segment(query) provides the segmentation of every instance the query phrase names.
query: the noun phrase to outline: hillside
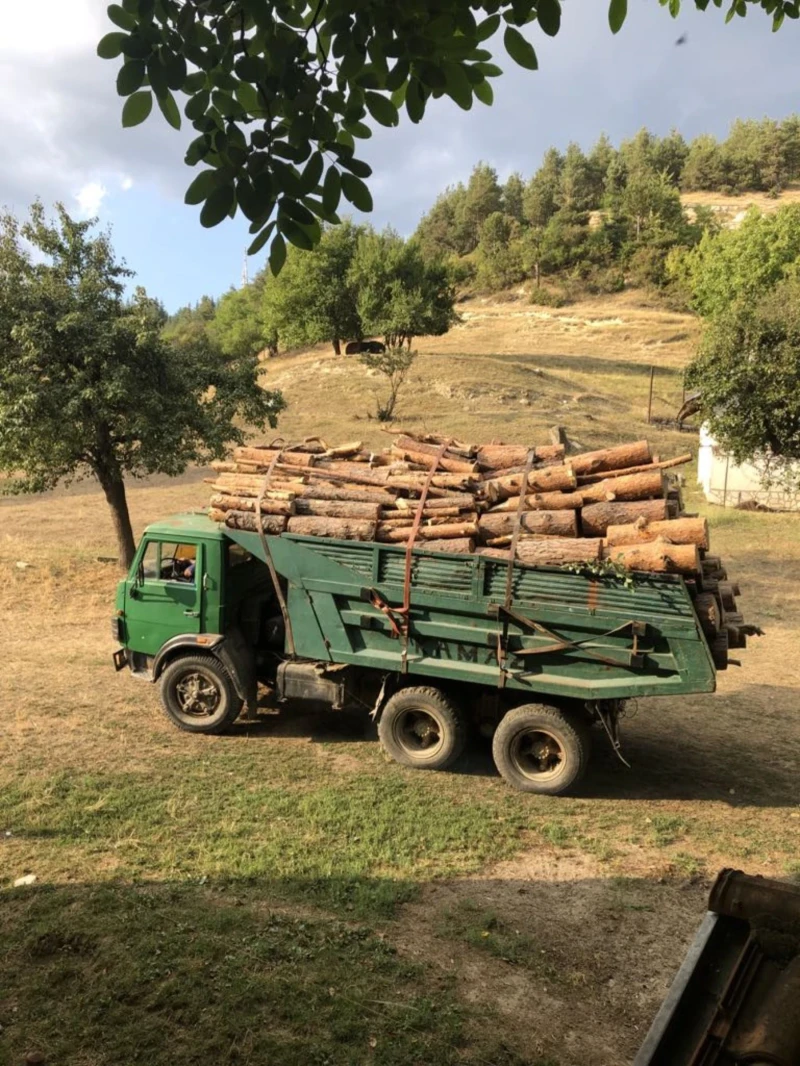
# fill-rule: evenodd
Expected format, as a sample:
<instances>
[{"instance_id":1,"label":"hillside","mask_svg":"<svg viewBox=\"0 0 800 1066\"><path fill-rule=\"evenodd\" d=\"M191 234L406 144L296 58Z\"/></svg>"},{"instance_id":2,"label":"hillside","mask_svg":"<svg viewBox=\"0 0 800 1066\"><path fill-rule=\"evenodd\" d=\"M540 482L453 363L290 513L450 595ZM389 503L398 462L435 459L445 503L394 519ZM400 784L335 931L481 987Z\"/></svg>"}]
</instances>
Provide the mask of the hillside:
<instances>
[{"instance_id":1,"label":"hillside","mask_svg":"<svg viewBox=\"0 0 800 1066\"><path fill-rule=\"evenodd\" d=\"M754 206L764 213L770 213L783 206L800 203L800 184L792 183L785 188L778 197L764 192L747 192L737 196L727 196L717 192L694 191L681 194L681 200L685 208L690 211L695 206L711 208L726 227L734 228L740 224L748 209Z\"/></svg>"}]
</instances>

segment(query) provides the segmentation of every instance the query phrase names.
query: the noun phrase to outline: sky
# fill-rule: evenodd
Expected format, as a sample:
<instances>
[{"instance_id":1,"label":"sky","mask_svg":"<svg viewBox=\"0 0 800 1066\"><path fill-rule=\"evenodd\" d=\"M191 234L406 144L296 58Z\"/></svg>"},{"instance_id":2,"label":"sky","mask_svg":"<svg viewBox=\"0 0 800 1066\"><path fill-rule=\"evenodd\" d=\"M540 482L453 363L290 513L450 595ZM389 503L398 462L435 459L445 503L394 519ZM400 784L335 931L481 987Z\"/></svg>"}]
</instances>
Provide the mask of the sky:
<instances>
[{"instance_id":1,"label":"sky","mask_svg":"<svg viewBox=\"0 0 800 1066\"><path fill-rule=\"evenodd\" d=\"M404 117L398 129L378 131L361 154L372 165L373 224L409 234L443 188L466 178L479 159L492 164L503 178L515 170L529 177L550 145L562 148L575 140L587 150L602 131L616 143L645 126L662 135L674 126L688 138L707 132L722 137L735 117L782 117L800 109L799 22L788 22L773 36L769 19L757 10L724 26L724 12L712 7L702 15L684 0L684 12L674 21L656 0L630 0L628 21L616 37L607 29L607 0L564 0L561 33L550 40L534 25L525 29L539 56L539 72L522 71L503 53L500 39L490 44L506 74L494 80L495 102L490 109L478 103L467 113L448 100L431 101L423 122L416 127ZM105 0L0 0L0 114L3 120L0 159L0 206L22 216L36 196L48 204L60 199L76 217L96 217L111 230L116 251L136 273L136 279L172 311L207 294L217 296L241 282L248 238L246 224L238 218L207 231L200 226L197 207L184 206L183 193L193 176L182 160L192 127L172 131L156 109L144 125L123 131L115 85L117 62L97 59L96 42L109 29ZM247 261L251 277L264 264L265 251Z\"/></svg>"}]
</instances>

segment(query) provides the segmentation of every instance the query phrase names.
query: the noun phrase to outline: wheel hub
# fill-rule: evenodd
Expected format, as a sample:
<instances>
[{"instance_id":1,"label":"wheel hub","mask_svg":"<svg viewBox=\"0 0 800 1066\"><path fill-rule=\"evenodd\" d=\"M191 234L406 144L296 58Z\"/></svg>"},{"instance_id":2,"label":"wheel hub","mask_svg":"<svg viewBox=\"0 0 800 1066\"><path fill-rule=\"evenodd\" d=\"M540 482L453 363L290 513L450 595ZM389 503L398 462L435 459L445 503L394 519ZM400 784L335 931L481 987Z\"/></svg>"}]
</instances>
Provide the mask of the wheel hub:
<instances>
[{"instance_id":1,"label":"wheel hub","mask_svg":"<svg viewBox=\"0 0 800 1066\"><path fill-rule=\"evenodd\" d=\"M556 737L541 730L528 730L519 735L512 747L512 758L519 771L527 777L538 777L551 774L558 770L564 759L564 750Z\"/></svg>"},{"instance_id":2,"label":"wheel hub","mask_svg":"<svg viewBox=\"0 0 800 1066\"><path fill-rule=\"evenodd\" d=\"M442 738L440 726L434 717L425 711L415 711L409 710L399 719L397 734L401 743L407 750L415 752L423 751L428 752L441 744Z\"/></svg>"},{"instance_id":3,"label":"wheel hub","mask_svg":"<svg viewBox=\"0 0 800 1066\"><path fill-rule=\"evenodd\" d=\"M218 689L210 680L200 673L193 672L182 678L176 685L176 694L182 713L194 717L210 717L215 713L219 705L220 695Z\"/></svg>"}]
</instances>

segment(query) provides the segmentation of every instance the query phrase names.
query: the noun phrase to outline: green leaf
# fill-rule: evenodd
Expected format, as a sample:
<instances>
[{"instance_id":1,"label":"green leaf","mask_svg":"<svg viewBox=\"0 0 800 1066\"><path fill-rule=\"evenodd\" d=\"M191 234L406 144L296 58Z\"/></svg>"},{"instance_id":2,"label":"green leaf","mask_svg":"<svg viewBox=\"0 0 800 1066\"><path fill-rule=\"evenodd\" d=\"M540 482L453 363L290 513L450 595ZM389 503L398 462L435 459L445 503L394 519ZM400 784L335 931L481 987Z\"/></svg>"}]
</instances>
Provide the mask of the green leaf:
<instances>
[{"instance_id":1,"label":"green leaf","mask_svg":"<svg viewBox=\"0 0 800 1066\"><path fill-rule=\"evenodd\" d=\"M360 179L353 175L348 173L341 174L341 185L344 195L349 202L359 210L363 212L370 212L373 207L373 203L371 195L366 185Z\"/></svg>"},{"instance_id":2,"label":"green leaf","mask_svg":"<svg viewBox=\"0 0 800 1066\"><path fill-rule=\"evenodd\" d=\"M332 212L336 211L341 197L341 180L339 170L332 164L328 169L324 181L322 195L322 201L326 210Z\"/></svg>"},{"instance_id":3,"label":"green leaf","mask_svg":"<svg viewBox=\"0 0 800 1066\"><path fill-rule=\"evenodd\" d=\"M278 201L279 213L279 224L280 226L282 216L287 216L302 225L307 226L313 225L315 221L314 215L303 205L289 198L283 197Z\"/></svg>"},{"instance_id":4,"label":"green leaf","mask_svg":"<svg viewBox=\"0 0 800 1066\"><path fill-rule=\"evenodd\" d=\"M503 70L494 64L487 62L480 62L474 65L474 69L478 70L485 77L497 77L503 74Z\"/></svg>"},{"instance_id":5,"label":"green leaf","mask_svg":"<svg viewBox=\"0 0 800 1066\"><path fill-rule=\"evenodd\" d=\"M376 92L368 91L365 94L365 103L367 108L374 119L383 126L392 127L398 125L399 121L399 117L397 109L390 99Z\"/></svg>"},{"instance_id":6,"label":"green leaf","mask_svg":"<svg viewBox=\"0 0 800 1066\"><path fill-rule=\"evenodd\" d=\"M194 121L200 118L205 114L210 102L210 94L206 89L195 94L187 103L184 109L184 113L190 120Z\"/></svg>"},{"instance_id":7,"label":"green leaf","mask_svg":"<svg viewBox=\"0 0 800 1066\"><path fill-rule=\"evenodd\" d=\"M269 258L270 269L273 276L277 276L280 272L284 264L286 257L286 245L283 237L278 232L272 242Z\"/></svg>"},{"instance_id":8,"label":"green leaf","mask_svg":"<svg viewBox=\"0 0 800 1066\"><path fill-rule=\"evenodd\" d=\"M250 256L257 254L264 246L274 230L276 223L273 221L267 224L250 245L247 250L247 255Z\"/></svg>"},{"instance_id":9,"label":"green leaf","mask_svg":"<svg viewBox=\"0 0 800 1066\"><path fill-rule=\"evenodd\" d=\"M492 87L489 82L484 80L474 85L473 90L474 94L480 101L488 106L492 105L494 98Z\"/></svg>"},{"instance_id":10,"label":"green leaf","mask_svg":"<svg viewBox=\"0 0 800 1066\"><path fill-rule=\"evenodd\" d=\"M388 91L393 92L406 82L411 67L406 59L399 59L386 77L385 86Z\"/></svg>"},{"instance_id":11,"label":"green leaf","mask_svg":"<svg viewBox=\"0 0 800 1066\"><path fill-rule=\"evenodd\" d=\"M235 203L234 190L232 184L225 184L216 188L205 202L200 214L200 220L203 227L210 228L217 225L228 215Z\"/></svg>"},{"instance_id":12,"label":"green leaf","mask_svg":"<svg viewBox=\"0 0 800 1066\"><path fill-rule=\"evenodd\" d=\"M340 158L340 165L353 173L360 178L365 178L370 177L372 173L372 169L368 164L361 160L343 155Z\"/></svg>"},{"instance_id":13,"label":"green leaf","mask_svg":"<svg viewBox=\"0 0 800 1066\"><path fill-rule=\"evenodd\" d=\"M471 83L463 67L456 63L444 63L443 68L446 80L446 92L462 109L467 110L471 109L473 100Z\"/></svg>"},{"instance_id":14,"label":"green leaf","mask_svg":"<svg viewBox=\"0 0 800 1066\"><path fill-rule=\"evenodd\" d=\"M157 97L158 104L161 111L168 123L177 130L181 128L181 116L175 99L171 92L167 89L165 97Z\"/></svg>"},{"instance_id":15,"label":"green leaf","mask_svg":"<svg viewBox=\"0 0 800 1066\"><path fill-rule=\"evenodd\" d=\"M538 0L537 11L538 20L543 32L552 37L556 36L559 31L561 23L561 9L559 0Z\"/></svg>"},{"instance_id":16,"label":"green leaf","mask_svg":"<svg viewBox=\"0 0 800 1066\"><path fill-rule=\"evenodd\" d=\"M152 93L148 90L144 90L135 93L128 97L123 107L122 114L122 124L124 128L133 127L145 121L151 112L153 100Z\"/></svg>"},{"instance_id":17,"label":"green leaf","mask_svg":"<svg viewBox=\"0 0 800 1066\"><path fill-rule=\"evenodd\" d=\"M251 114L258 113L263 113L265 109L263 103L259 100L258 91L256 87L247 82L241 81L236 84L235 93L236 99L243 108Z\"/></svg>"},{"instance_id":18,"label":"green leaf","mask_svg":"<svg viewBox=\"0 0 800 1066\"><path fill-rule=\"evenodd\" d=\"M504 34L504 44L507 52L516 63L526 69L538 70L538 63L534 48L516 28L508 25Z\"/></svg>"},{"instance_id":19,"label":"green leaf","mask_svg":"<svg viewBox=\"0 0 800 1066\"><path fill-rule=\"evenodd\" d=\"M190 205L195 205L204 202L218 186L221 180L221 173L217 170L203 170L193 180L185 193L184 202Z\"/></svg>"},{"instance_id":20,"label":"green leaf","mask_svg":"<svg viewBox=\"0 0 800 1066\"><path fill-rule=\"evenodd\" d=\"M627 0L610 0L608 16L609 25L611 30L614 34L618 33L625 21L627 14Z\"/></svg>"},{"instance_id":21,"label":"green leaf","mask_svg":"<svg viewBox=\"0 0 800 1066\"><path fill-rule=\"evenodd\" d=\"M405 103L408 115L412 122L419 123L424 115L425 107L425 99L422 93L421 85L417 78L412 76L407 85Z\"/></svg>"},{"instance_id":22,"label":"green leaf","mask_svg":"<svg viewBox=\"0 0 800 1066\"><path fill-rule=\"evenodd\" d=\"M135 16L131 14L118 4L111 4L107 9L107 13L108 17L112 23L124 30L129 31L135 28L137 24Z\"/></svg>"},{"instance_id":23,"label":"green leaf","mask_svg":"<svg viewBox=\"0 0 800 1066\"><path fill-rule=\"evenodd\" d=\"M312 237L305 227L299 224L291 218L285 215L281 215L278 219L278 228L284 236L290 243L303 250L309 251L313 250L314 242Z\"/></svg>"},{"instance_id":24,"label":"green leaf","mask_svg":"<svg viewBox=\"0 0 800 1066\"><path fill-rule=\"evenodd\" d=\"M119 32L112 32L105 35L99 42L97 46L97 54L100 58L107 59L113 59L118 57L122 52L122 45L127 39L127 35Z\"/></svg>"},{"instance_id":25,"label":"green leaf","mask_svg":"<svg viewBox=\"0 0 800 1066\"><path fill-rule=\"evenodd\" d=\"M167 84L171 90L176 91L182 89L187 75L187 66L186 61L182 55L178 54L168 54L165 60L165 67Z\"/></svg>"},{"instance_id":26,"label":"green leaf","mask_svg":"<svg viewBox=\"0 0 800 1066\"><path fill-rule=\"evenodd\" d=\"M491 37L497 30L500 24L501 19L499 14L493 14L477 26L475 38L479 42L484 41Z\"/></svg>"},{"instance_id":27,"label":"green leaf","mask_svg":"<svg viewBox=\"0 0 800 1066\"><path fill-rule=\"evenodd\" d=\"M321 152L316 152L312 154L300 175L300 182L303 189L304 193L310 193L316 189L322 176L324 168L324 160Z\"/></svg>"},{"instance_id":28,"label":"green leaf","mask_svg":"<svg viewBox=\"0 0 800 1066\"><path fill-rule=\"evenodd\" d=\"M133 60L124 64L120 69L117 76L116 83L117 91L120 96L130 96L132 93L141 88L145 77L145 65L143 61L137 60Z\"/></svg>"}]
</instances>

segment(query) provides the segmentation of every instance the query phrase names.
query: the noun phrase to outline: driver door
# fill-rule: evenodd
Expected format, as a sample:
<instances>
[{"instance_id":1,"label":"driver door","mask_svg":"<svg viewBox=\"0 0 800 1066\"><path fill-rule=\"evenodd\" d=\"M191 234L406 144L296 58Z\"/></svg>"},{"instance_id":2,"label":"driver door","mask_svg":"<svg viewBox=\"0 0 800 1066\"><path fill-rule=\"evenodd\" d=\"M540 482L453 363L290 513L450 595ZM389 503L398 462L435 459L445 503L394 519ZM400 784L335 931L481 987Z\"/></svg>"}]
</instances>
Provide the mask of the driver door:
<instances>
[{"instance_id":1,"label":"driver door","mask_svg":"<svg viewBox=\"0 0 800 1066\"><path fill-rule=\"evenodd\" d=\"M201 633L203 573L203 545L196 543L149 539L134 571L134 576L127 580L125 613L127 645L131 650L154 656L167 640L175 636ZM194 572L189 576L186 572L186 566L194 561Z\"/></svg>"}]
</instances>

